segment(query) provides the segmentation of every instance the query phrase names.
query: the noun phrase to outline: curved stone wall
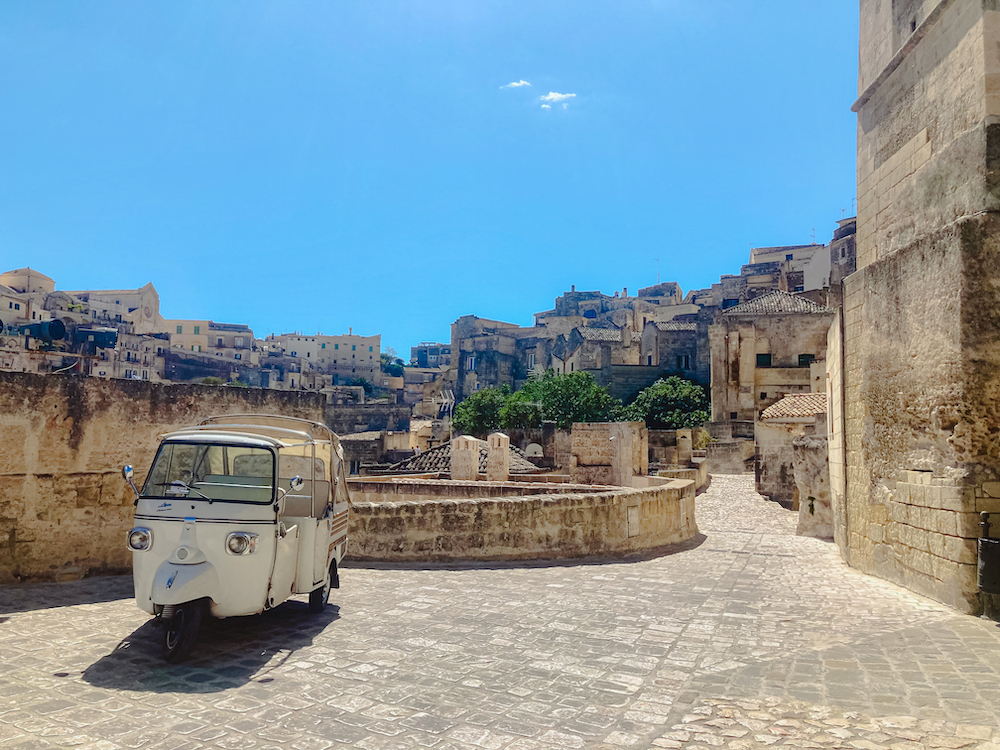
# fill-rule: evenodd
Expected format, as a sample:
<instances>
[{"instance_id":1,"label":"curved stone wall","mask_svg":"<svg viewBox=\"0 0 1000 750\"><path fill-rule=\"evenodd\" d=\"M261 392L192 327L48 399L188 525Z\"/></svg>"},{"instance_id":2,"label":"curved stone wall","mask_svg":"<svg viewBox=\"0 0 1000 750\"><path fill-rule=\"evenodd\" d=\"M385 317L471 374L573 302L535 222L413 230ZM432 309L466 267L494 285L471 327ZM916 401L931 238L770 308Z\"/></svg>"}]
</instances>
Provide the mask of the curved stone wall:
<instances>
[{"instance_id":1,"label":"curved stone wall","mask_svg":"<svg viewBox=\"0 0 1000 750\"><path fill-rule=\"evenodd\" d=\"M389 501L353 503L348 550L349 559L371 561L414 561L558 559L591 556L620 556L687 540L698 534L694 513L695 489L692 480L676 480L660 486L640 489L600 487L588 491L580 486L569 494L443 499L400 500L400 486L387 482L386 491L394 494ZM488 483L477 483L485 493Z\"/></svg>"}]
</instances>

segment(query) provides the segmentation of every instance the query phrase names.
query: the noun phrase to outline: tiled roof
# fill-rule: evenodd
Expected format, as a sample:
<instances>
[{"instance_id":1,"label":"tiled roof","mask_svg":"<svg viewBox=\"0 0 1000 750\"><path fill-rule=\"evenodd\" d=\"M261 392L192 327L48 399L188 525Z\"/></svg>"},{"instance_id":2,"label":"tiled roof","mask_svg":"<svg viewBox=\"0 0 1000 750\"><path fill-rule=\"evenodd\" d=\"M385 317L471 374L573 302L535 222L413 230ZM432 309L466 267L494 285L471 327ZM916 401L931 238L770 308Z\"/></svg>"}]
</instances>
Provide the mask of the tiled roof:
<instances>
[{"instance_id":1,"label":"tiled roof","mask_svg":"<svg viewBox=\"0 0 1000 750\"><path fill-rule=\"evenodd\" d=\"M827 410L826 393L807 393L809 394L792 395L786 396L763 411L760 420L812 417Z\"/></svg>"},{"instance_id":2,"label":"tiled roof","mask_svg":"<svg viewBox=\"0 0 1000 750\"><path fill-rule=\"evenodd\" d=\"M774 291L730 308L722 314L729 316L736 315L758 315L791 313L820 314L830 312L829 308L819 305L804 297L780 291Z\"/></svg>"},{"instance_id":3,"label":"tiled roof","mask_svg":"<svg viewBox=\"0 0 1000 750\"><path fill-rule=\"evenodd\" d=\"M341 441L371 441L379 439L381 435L381 431L368 431L364 432L338 436Z\"/></svg>"},{"instance_id":4,"label":"tiled roof","mask_svg":"<svg viewBox=\"0 0 1000 750\"><path fill-rule=\"evenodd\" d=\"M451 443L447 442L389 467L389 471L408 472L450 472L451 448ZM518 448L511 446L510 474L518 474L537 473L539 469L525 458L525 454ZM479 472L485 474L488 450L484 440L480 447Z\"/></svg>"},{"instance_id":5,"label":"tiled roof","mask_svg":"<svg viewBox=\"0 0 1000 750\"><path fill-rule=\"evenodd\" d=\"M665 321L667 322L655 322L654 324L659 331L697 331L697 324L689 322Z\"/></svg>"},{"instance_id":6,"label":"tiled roof","mask_svg":"<svg viewBox=\"0 0 1000 750\"><path fill-rule=\"evenodd\" d=\"M591 341L598 341L615 342L620 343L622 340L622 335L620 329L593 328L589 327L577 328L584 340Z\"/></svg>"}]
</instances>

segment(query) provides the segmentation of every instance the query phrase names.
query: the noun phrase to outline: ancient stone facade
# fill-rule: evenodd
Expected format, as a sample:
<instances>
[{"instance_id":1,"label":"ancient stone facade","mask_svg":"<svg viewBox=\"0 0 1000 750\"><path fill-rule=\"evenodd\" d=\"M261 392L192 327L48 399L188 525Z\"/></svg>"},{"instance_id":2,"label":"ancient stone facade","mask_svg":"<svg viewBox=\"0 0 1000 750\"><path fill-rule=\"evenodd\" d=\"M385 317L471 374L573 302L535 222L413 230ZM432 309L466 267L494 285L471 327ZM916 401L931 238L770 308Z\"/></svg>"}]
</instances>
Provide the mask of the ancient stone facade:
<instances>
[{"instance_id":1,"label":"ancient stone facade","mask_svg":"<svg viewBox=\"0 0 1000 750\"><path fill-rule=\"evenodd\" d=\"M1000 511L988 488L1000 474L1000 192L996 175L1000 162L1000 18L996 3L979 0L862 0L858 116L858 177L857 272L845 279L842 380L844 415L832 409L834 419L843 419L844 453L840 467L836 437L831 452L836 538L850 564L971 612L982 610L975 579L975 511Z\"/></svg>"},{"instance_id":2,"label":"ancient stone facade","mask_svg":"<svg viewBox=\"0 0 1000 750\"><path fill-rule=\"evenodd\" d=\"M162 433L192 424L212 415L248 413L275 413L322 421L323 403L319 394L291 394L262 390L186 385L168 385L137 381L0 372L0 583L22 580L58 580L111 572L128 572L132 560L123 540L132 520L134 494L121 477L121 466L131 464L136 468L136 484L142 483Z\"/></svg>"},{"instance_id":3,"label":"ancient stone facade","mask_svg":"<svg viewBox=\"0 0 1000 750\"><path fill-rule=\"evenodd\" d=\"M827 334L834 312L802 297L778 291L744 303L723 313L709 331L712 355L712 418L714 422L737 421L755 421L761 412L787 395L825 389L825 383L814 383L822 368L813 371L813 363L826 357Z\"/></svg>"}]
</instances>

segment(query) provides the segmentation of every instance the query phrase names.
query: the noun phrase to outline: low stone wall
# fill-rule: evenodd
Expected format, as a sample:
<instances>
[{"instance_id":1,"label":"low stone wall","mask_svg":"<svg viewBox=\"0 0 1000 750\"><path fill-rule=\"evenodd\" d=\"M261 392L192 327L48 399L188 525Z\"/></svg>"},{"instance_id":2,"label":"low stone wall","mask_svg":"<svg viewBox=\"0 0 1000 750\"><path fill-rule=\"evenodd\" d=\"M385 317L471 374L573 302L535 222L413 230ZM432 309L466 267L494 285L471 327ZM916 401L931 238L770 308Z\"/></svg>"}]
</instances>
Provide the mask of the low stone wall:
<instances>
[{"instance_id":1,"label":"low stone wall","mask_svg":"<svg viewBox=\"0 0 1000 750\"><path fill-rule=\"evenodd\" d=\"M324 403L320 394L196 385L174 385L128 380L109 380L76 376L0 372L0 584L28 580L63 580L130 570L131 554L125 547L125 534L131 526L134 494L119 474L122 464L134 464L137 484L143 480L162 433L189 425L213 415L245 413L275 413L321 421Z\"/></svg>"},{"instance_id":2,"label":"low stone wall","mask_svg":"<svg viewBox=\"0 0 1000 750\"><path fill-rule=\"evenodd\" d=\"M721 441L709 443L706 448L706 455L714 473L725 474L741 474L747 471L746 460L754 455L754 441L739 440L735 441Z\"/></svg>"},{"instance_id":3,"label":"low stone wall","mask_svg":"<svg viewBox=\"0 0 1000 750\"><path fill-rule=\"evenodd\" d=\"M559 559L590 556L620 556L687 540L696 535L694 484L691 480L674 480L663 486L645 489L609 488L605 491L475 499L353 503L348 556L356 561L418 561Z\"/></svg>"},{"instance_id":4,"label":"low stone wall","mask_svg":"<svg viewBox=\"0 0 1000 750\"><path fill-rule=\"evenodd\" d=\"M426 502L442 500L455 500L580 493L594 491L592 486L561 483L509 482L462 481L415 478L382 478L377 480L361 479L348 479L348 488L353 503L416 502Z\"/></svg>"}]
</instances>

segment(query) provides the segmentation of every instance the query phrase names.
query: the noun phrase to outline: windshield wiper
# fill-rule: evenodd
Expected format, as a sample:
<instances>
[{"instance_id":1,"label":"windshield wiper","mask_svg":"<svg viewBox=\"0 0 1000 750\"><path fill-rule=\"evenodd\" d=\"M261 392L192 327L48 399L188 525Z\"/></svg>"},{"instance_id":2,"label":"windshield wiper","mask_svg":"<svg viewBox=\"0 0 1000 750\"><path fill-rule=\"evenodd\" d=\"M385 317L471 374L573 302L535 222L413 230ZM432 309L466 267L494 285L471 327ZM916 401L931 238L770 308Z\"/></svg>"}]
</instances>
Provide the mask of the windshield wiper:
<instances>
[{"instance_id":1,"label":"windshield wiper","mask_svg":"<svg viewBox=\"0 0 1000 750\"><path fill-rule=\"evenodd\" d=\"M175 480L171 482L165 482L155 483L155 486L167 486L186 490L189 492L193 492L202 498L207 500L210 504L213 502L213 498L209 497L193 487L180 480Z\"/></svg>"}]
</instances>

